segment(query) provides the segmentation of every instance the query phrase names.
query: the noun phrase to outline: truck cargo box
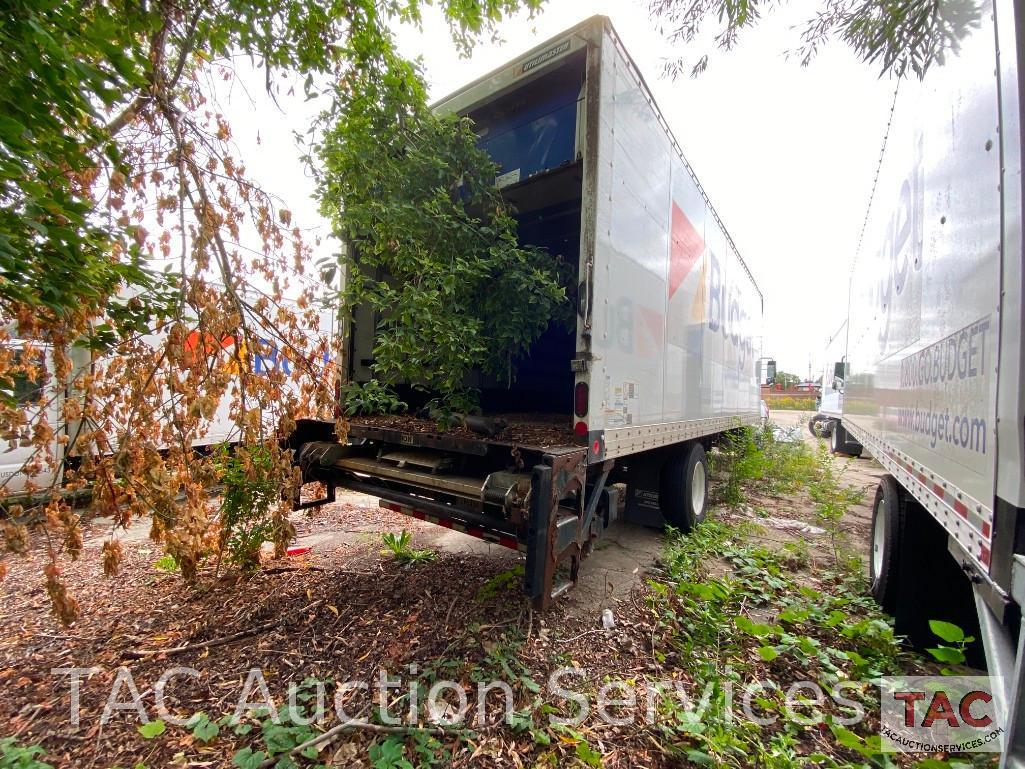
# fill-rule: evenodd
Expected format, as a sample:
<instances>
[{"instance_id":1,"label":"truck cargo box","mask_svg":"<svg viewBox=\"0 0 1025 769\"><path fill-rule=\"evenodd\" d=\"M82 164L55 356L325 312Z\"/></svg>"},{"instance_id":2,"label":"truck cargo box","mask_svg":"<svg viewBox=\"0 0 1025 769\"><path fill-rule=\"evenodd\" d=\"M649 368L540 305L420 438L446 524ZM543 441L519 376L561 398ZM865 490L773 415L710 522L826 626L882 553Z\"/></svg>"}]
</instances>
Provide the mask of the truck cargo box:
<instances>
[{"instance_id":1,"label":"truck cargo box","mask_svg":"<svg viewBox=\"0 0 1025 769\"><path fill-rule=\"evenodd\" d=\"M595 537L621 513L661 526L664 517L685 529L704 513L707 464L703 452L723 431L759 421L759 389L755 367L763 300L748 270L607 18L595 16L438 102L436 111L470 117L483 147L498 165L496 182L515 211L520 242L539 247L568 265L575 322L566 327L554 320L505 382L477 374L467 384L479 389L485 417L450 430L416 417L391 416L351 419L347 446L330 447L330 426L308 424L292 439L308 479L369 491L397 509L516 544L527 552L526 590L542 606L552 594L552 575L561 568L575 581L577 563ZM373 380L373 345L380 318L368 307L355 307L347 335L346 370L352 382Z\"/></svg>"},{"instance_id":2,"label":"truck cargo box","mask_svg":"<svg viewBox=\"0 0 1025 769\"><path fill-rule=\"evenodd\" d=\"M1022 56L1023 5L998 0L959 7L939 5L940 13L965 13L951 29L955 36L923 79L909 78L900 82L851 284L842 421L834 422L833 443L849 454L866 448L886 470L873 502L871 575L873 595L895 617L895 630L923 647L935 644L931 620L954 622L982 644L986 665L999 690L1005 766L1020 766L1025 759L1025 636L1021 632L1021 608L1025 598L1025 392L1023 385L1023 335Z\"/></svg>"}]
</instances>

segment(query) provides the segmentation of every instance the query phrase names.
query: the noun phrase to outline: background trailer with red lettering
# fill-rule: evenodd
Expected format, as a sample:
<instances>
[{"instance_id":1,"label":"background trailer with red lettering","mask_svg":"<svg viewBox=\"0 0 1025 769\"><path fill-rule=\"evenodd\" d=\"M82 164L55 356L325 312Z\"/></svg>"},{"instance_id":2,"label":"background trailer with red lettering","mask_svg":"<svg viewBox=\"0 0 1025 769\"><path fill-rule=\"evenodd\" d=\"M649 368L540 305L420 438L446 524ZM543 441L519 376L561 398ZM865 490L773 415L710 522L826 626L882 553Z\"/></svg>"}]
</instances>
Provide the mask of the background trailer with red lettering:
<instances>
[{"instance_id":1,"label":"background trailer with red lettering","mask_svg":"<svg viewBox=\"0 0 1025 769\"><path fill-rule=\"evenodd\" d=\"M409 416L352 420L347 446L332 442L333 425L305 421L292 439L307 480L361 490L382 498L382 505L509 545L526 552L525 590L541 607L575 581L578 565L593 541L619 514L687 529L706 512L707 449L725 430L759 421L759 390L756 372L762 310L762 295L607 18L596 16L442 100L436 110L471 117L484 147L500 167L498 183L516 211L521 242L544 248L575 273L570 294L576 310L573 324L553 322L522 361L512 382L476 378L485 414L452 431ZM357 307L347 325L346 369L351 382L372 380L372 349L378 318L370 307Z\"/></svg>"}]
</instances>

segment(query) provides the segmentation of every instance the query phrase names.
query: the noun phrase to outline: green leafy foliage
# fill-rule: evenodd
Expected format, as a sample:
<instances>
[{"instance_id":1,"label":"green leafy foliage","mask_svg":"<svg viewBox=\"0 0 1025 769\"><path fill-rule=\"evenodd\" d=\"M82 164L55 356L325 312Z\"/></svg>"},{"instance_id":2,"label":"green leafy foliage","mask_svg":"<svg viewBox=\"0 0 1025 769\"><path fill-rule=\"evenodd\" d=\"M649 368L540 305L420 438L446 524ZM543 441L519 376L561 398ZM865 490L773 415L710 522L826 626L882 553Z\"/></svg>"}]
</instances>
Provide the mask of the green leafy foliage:
<instances>
[{"instance_id":1,"label":"green leafy foliage","mask_svg":"<svg viewBox=\"0 0 1025 769\"><path fill-rule=\"evenodd\" d=\"M782 397L768 397L767 404L770 410L786 410L813 411L817 408L815 398L806 397L780 396Z\"/></svg>"},{"instance_id":2,"label":"green leafy foliage","mask_svg":"<svg viewBox=\"0 0 1025 769\"><path fill-rule=\"evenodd\" d=\"M708 687L708 705L701 717L668 699L660 700L660 719L656 727L661 743L700 765L797 767L809 765L802 725L788 716L780 691L765 690L751 702L758 713L778 720L766 729L748 719L727 719L727 683L735 693L748 681L772 679L786 689L788 679L818 681L825 687L839 680L862 681L899 672L904 668L900 643L888 621L865 593L864 579L844 573L817 574L823 589L813 589L800 583L785 552L752 543L753 523L729 524L709 519L687 536L670 535L663 557L664 577L651 583L650 604L660 619L654 634L655 659L668 667L678 666L694 679L698 692ZM851 695L867 710L876 707L873 689L868 687ZM872 737L853 734L859 750L880 753ZM847 765L824 757L824 765ZM711 573L708 563L724 564ZM822 714L828 724L828 706Z\"/></svg>"},{"instance_id":3,"label":"green leafy foliage","mask_svg":"<svg viewBox=\"0 0 1025 769\"><path fill-rule=\"evenodd\" d=\"M0 738L0 769L53 769L52 765L38 759L45 753L41 747L37 745L26 747L19 745L14 737Z\"/></svg>"},{"instance_id":4,"label":"green leafy foliage","mask_svg":"<svg viewBox=\"0 0 1025 769\"><path fill-rule=\"evenodd\" d=\"M843 483L843 476L851 462L840 465L830 454L824 442L819 440L814 454L803 441L782 441L775 438L770 426L760 430L750 427L736 429L725 435L713 457L716 471L722 480L717 492L718 500L729 505L737 505L745 500L745 490L755 490L774 494L791 493L806 487L819 521L829 532L836 562L854 571L859 567L859 560L850 547L841 524L852 507L864 499L864 490ZM791 548L799 558L797 548Z\"/></svg>"},{"instance_id":5,"label":"green leafy foliage","mask_svg":"<svg viewBox=\"0 0 1025 769\"><path fill-rule=\"evenodd\" d=\"M344 299L348 309L363 304L379 316L373 354L375 375L386 387L402 382L437 396L441 410L466 412L472 408L476 396L466 383L475 369L502 379L514 376L515 362L560 312L567 323L571 314L560 279L560 256L517 244L515 220L495 184L496 166L479 146L469 119L437 115L428 107L422 73L395 53L391 38L382 34L367 53L367 65L345 84L347 97L317 150L323 169L318 190L323 212L330 217L339 236L349 244Z\"/></svg>"},{"instance_id":6,"label":"green leafy foliage","mask_svg":"<svg viewBox=\"0 0 1025 769\"><path fill-rule=\"evenodd\" d=\"M375 380L364 383L349 383L341 388L341 400L344 412L348 416L398 413L406 410L407 404L400 400L395 393Z\"/></svg>"},{"instance_id":7,"label":"green leafy foliage","mask_svg":"<svg viewBox=\"0 0 1025 769\"><path fill-rule=\"evenodd\" d=\"M851 459L838 469L836 461L829 454L824 441L819 440L816 452L814 471L809 478L808 487L809 495L815 505L815 513L830 535L835 557L838 563L845 563L854 571L860 566L860 559L853 555L841 524L851 507L860 503L864 497L864 490L842 483L842 477L850 463Z\"/></svg>"},{"instance_id":8,"label":"green leafy foliage","mask_svg":"<svg viewBox=\"0 0 1025 769\"><path fill-rule=\"evenodd\" d=\"M820 4L805 24L799 25L800 43L796 52L802 64L807 64L828 40L838 40L850 46L858 57L868 64L878 67L883 74L924 76L930 67L943 61L947 54L956 50L968 32L979 25L983 7L975 3L945 3L932 0L910 0L896 3L889 0L832 0ZM720 24L714 41L721 49L728 50L736 44L740 34L756 25L766 15L783 7L763 0L650 0L650 12L667 27L670 40L683 45L696 41L706 19L713 16ZM682 58L668 61L665 70L674 77L688 70L687 64ZM691 74L698 74L707 67L708 57L706 53L689 66Z\"/></svg>"},{"instance_id":9,"label":"green leafy foliage","mask_svg":"<svg viewBox=\"0 0 1025 769\"><path fill-rule=\"evenodd\" d=\"M230 562L244 571L252 571L259 567L261 547L265 541L287 542L295 533L285 517L275 514L281 507L280 490L274 471L275 457L265 445L251 446L240 446L233 450L222 447L217 464L223 489L221 498L219 546ZM289 528L287 532L279 531L283 527Z\"/></svg>"},{"instance_id":10,"label":"green leafy foliage","mask_svg":"<svg viewBox=\"0 0 1025 769\"><path fill-rule=\"evenodd\" d=\"M236 750L232 764L242 769L257 769L269 758L277 758L274 766L278 769L296 769L299 765L295 758L315 760L319 753L317 746L308 746L293 754L296 749L316 736L313 725L304 722L313 720L303 702L303 692L307 693L313 684L305 680L297 689L297 702L296 706L282 705L275 714L264 710L254 711L252 719L242 722L226 720L217 721L218 725L232 726L236 735L242 736L253 734L257 740L257 745L248 745ZM240 727L249 727L241 731Z\"/></svg>"},{"instance_id":11,"label":"green leafy foliage","mask_svg":"<svg viewBox=\"0 0 1025 769\"><path fill-rule=\"evenodd\" d=\"M430 562L436 559L436 552L429 549L413 549L412 544L412 536L407 530L403 530L399 535L387 532L382 535L382 540L387 549L383 552L391 553L396 561L407 566Z\"/></svg>"},{"instance_id":12,"label":"green leafy foliage","mask_svg":"<svg viewBox=\"0 0 1025 769\"><path fill-rule=\"evenodd\" d=\"M518 564L513 568L500 572L486 581L477 592L476 599L480 601L488 601L507 591L517 589L523 578L525 570L523 564Z\"/></svg>"},{"instance_id":13,"label":"green leafy foliage","mask_svg":"<svg viewBox=\"0 0 1025 769\"><path fill-rule=\"evenodd\" d=\"M202 711L193 715L186 723L186 727L199 742L204 743L208 743L217 737L220 732L220 726L217 722L213 721Z\"/></svg>"},{"instance_id":14,"label":"green leafy foliage","mask_svg":"<svg viewBox=\"0 0 1025 769\"><path fill-rule=\"evenodd\" d=\"M146 235L129 217L105 217L109 199L90 190L98 175L116 197L133 173L124 160L126 140L120 133L144 110L166 110L183 73L196 61L224 60L242 53L259 58L270 80L272 69L307 74L306 91L312 96L313 74L336 74L339 62L360 63L372 52L392 18L420 22L420 0L313 2L301 13L287 0L254 3L237 1L184 8L157 3L13 0L0 10L1 79L0 101L0 309L16 302L61 314L84 310L139 312L147 318L151 308L108 302L122 283L155 289L157 277L140 267L138 247ZM479 34L519 7L537 8L541 0L447 0L443 2L455 45L467 52ZM152 305L153 296L144 296L142 305Z\"/></svg>"},{"instance_id":15,"label":"green leafy foliage","mask_svg":"<svg viewBox=\"0 0 1025 769\"><path fill-rule=\"evenodd\" d=\"M180 569L178 562L172 555L165 555L154 562L153 566L161 571L168 573L177 573Z\"/></svg>"},{"instance_id":16,"label":"green leafy foliage","mask_svg":"<svg viewBox=\"0 0 1025 769\"><path fill-rule=\"evenodd\" d=\"M749 487L776 494L792 492L802 487L815 470L815 461L808 447L801 442L777 441L770 427L759 429L744 425L725 434L712 458L715 475L723 480L716 492L717 501L730 505L740 504L745 498L745 488Z\"/></svg>"},{"instance_id":17,"label":"green leafy foliage","mask_svg":"<svg viewBox=\"0 0 1025 769\"><path fill-rule=\"evenodd\" d=\"M576 756L585 764L590 767L602 767L602 757L600 753L596 751L584 740L576 744L575 752Z\"/></svg>"},{"instance_id":18,"label":"green leafy foliage","mask_svg":"<svg viewBox=\"0 0 1025 769\"><path fill-rule=\"evenodd\" d=\"M414 765L405 758L405 746L403 740L393 736L374 743L369 747L369 759L374 769L414 769Z\"/></svg>"},{"instance_id":19,"label":"green leafy foliage","mask_svg":"<svg viewBox=\"0 0 1025 769\"><path fill-rule=\"evenodd\" d=\"M259 70L271 98L284 93L297 75L311 99L325 82L325 113L338 114L363 98L366 82L393 95L395 104L424 105L423 93L395 91L397 67L381 66L395 24L419 24L422 0L268 0L209 3L14 0L0 8L0 264L0 324L12 338L0 345L0 417L4 433L32 450L23 466L38 494L23 515L26 523L61 522L72 559L81 551L81 534L69 501L88 486L94 511L118 515L118 521L153 516L153 535L177 561L184 581L193 582L208 551L213 512L205 494L217 476L212 457L191 452L223 404L235 425L231 436L245 446L274 446L275 462L255 458L243 466L251 502L264 495L248 468L268 468L279 493L294 497L297 480L273 433L306 416L325 416L334 404L328 340L310 332L321 304L315 281L301 279L313 247L279 195L250 178L232 131L236 122L223 109L242 61ZM537 8L541 0L438 0L434 5L444 18L456 46L465 51L511 11ZM264 518L260 506L225 510L222 546L251 569ZM48 595L63 623L73 622L81 609L52 561L45 565ZM51 406L27 410L18 401L25 384L39 380L15 351L45 352L49 375L31 398ZM273 511L270 537L280 549L290 533L286 517ZM113 545L102 549L105 573L115 576L120 556ZM158 276L142 269L151 256L164 267ZM65 456L76 456L75 472L58 472ZM57 435L68 439L60 451L52 451Z\"/></svg>"},{"instance_id":20,"label":"green leafy foliage","mask_svg":"<svg viewBox=\"0 0 1025 769\"><path fill-rule=\"evenodd\" d=\"M155 738L163 734L166 730L166 723L161 720L153 720L138 726L138 731L141 736L147 740Z\"/></svg>"},{"instance_id":21,"label":"green leafy foliage","mask_svg":"<svg viewBox=\"0 0 1025 769\"><path fill-rule=\"evenodd\" d=\"M97 223L86 180L97 168L99 155L121 171L119 149L104 127L101 110L112 109L145 84L147 64L140 36L152 19L138 3L26 2L16 0L0 10L0 46L4 52L0 67L0 189L0 308L9 310L14 302L63 314L91 307L100 307L123 281L146 284L149 278L136 261L111 258L116 249L135 253L127 229L120 231Z\"/></svg>"},{"instance_id":22,"label":"green leafy foliage","mask_svg":"<svg viewBox=\"0 0 1025 769\"><path fill-rule=\"evenodd\" d=\"M929 620L930 631L945 643L926 650L936 660L947 665L964 665L966 661L966 648L977 639L973 636L966 636L963 630L955 624L938 620ZM956 671L943 669L944 674L952 674Z\"/></svg>"}]
</instances>

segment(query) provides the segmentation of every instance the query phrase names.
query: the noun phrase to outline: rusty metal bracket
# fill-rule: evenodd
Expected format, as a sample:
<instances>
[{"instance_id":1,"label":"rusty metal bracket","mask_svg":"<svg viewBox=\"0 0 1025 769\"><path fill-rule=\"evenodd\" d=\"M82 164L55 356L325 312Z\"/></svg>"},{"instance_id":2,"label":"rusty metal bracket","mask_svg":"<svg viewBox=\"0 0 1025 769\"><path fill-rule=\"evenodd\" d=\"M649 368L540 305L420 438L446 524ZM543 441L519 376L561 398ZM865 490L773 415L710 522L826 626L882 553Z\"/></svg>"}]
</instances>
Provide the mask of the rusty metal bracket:
<instances>
[{"instance_id":1,"label":"rusty metal bracket","mask_svg":"<svg viewBox=\"0 0 1025 769\"><path fill-rule=\"evenodd\" d=\"M567 448L543 455L543 463L535 466L532 473L530 504L527 538L528 546L524 580L524 591L532 599L537 610L542 611L548 608L554 595L560 594L576 583L581 555L581 538L583 534L584 502L586 475L586 449ZM556 573L561 566L568 567L569 577L567 583L554 586Z\"/></svg>"}]
</instances>

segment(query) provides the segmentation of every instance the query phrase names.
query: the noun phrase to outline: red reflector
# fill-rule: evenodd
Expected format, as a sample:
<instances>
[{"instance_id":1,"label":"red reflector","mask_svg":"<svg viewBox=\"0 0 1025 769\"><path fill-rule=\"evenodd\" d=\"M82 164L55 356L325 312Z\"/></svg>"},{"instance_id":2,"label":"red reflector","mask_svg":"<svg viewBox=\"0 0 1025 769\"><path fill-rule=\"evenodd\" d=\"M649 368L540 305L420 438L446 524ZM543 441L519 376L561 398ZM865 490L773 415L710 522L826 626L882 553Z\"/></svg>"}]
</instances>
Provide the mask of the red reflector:
<instances>
[{"instance_id":1,"label":"red reflector","mask_svg":"<svg viewBox=\"0 0 1025 769\"><path fill-rule=\"evenodd\" d=\"M599 439L596 439L592 446L592 453L596 456L600 454L601 448L601 443Z\"/></svg>"},{"instance_id":2,"label":"red reflector","mask_svg":"<svg viewBox=\"0 0 1025 769\"><path fill-rule=\"evenodd\" d=\"M578 421L574 427L574 432L576 436L581 437L586 437L588 433L588 427L586 423L582 421Z\"/></svg>"},{"instance_id":3,"label":"red reflector","mask_svg":"<svg viewBox=\"0 0 1025 769\"><path fill-rule=\"evenodd\" d=\"M575 415L580 418L586 417L588 411L589 389L587 383L582 381L577 383L575 387L574 398L574 405Z\"/></svg>"}]
</instances>

